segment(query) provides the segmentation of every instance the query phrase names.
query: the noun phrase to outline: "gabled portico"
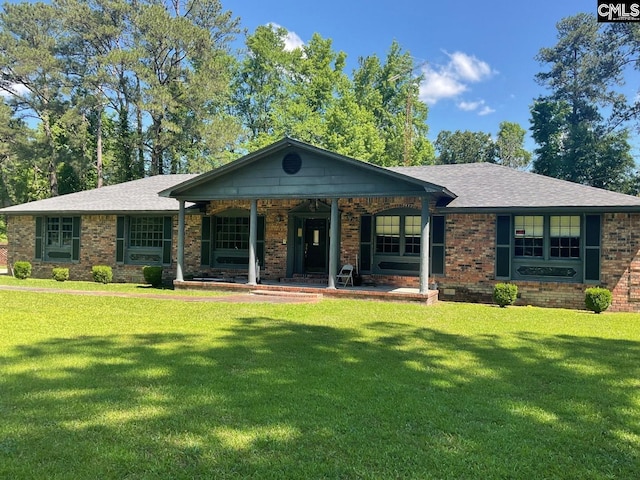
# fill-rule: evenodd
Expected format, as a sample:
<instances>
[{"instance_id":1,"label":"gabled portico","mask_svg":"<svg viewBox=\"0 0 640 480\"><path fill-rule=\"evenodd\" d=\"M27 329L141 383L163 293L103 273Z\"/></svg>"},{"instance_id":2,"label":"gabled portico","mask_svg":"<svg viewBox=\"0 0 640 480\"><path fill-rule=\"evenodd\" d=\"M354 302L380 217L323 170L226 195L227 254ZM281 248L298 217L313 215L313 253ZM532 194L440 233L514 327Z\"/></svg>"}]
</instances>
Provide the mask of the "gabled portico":
<instances>
[{"instance_id":1,"label":"gabled portico","mask_svg":"<svg viewBox=\"0 0 640 480\"><path fill-rule=\"evenodd\" d=\"M182 281L185 261L185 202L191 202L201 206L205 213L211 213L213 205L223 202L228 208L249 206L248 222L239 227L234 223L226 228L224 221L216 222L219 246L231 249L234 245L229 241L227 245L220 238L238 233L248 223L248 243L245 256L241 256L247 271L247 283L254 286L257 282L257 260L273 268L274 259L258 258L259 234L266 236L262 241L270 246L262 250L262 255L279 257L275 250L287 252L279 261L287 273L311 272L315 270L328 275L327 289L336 289L335 278L342 263L353 263L354 254L341 258L342 235L351 236L360 228L360 216L351 209L347 218L343 217L340 204L351 204L356 198L361 204L387 198L406 199L414 208L416 198L420 201L419 248L414 248L417 271L421 293L427 293L429 282L429 235L430 203L442 197L453 198L452 194L442 187L373 165L318 148L289 138L283 140L229 164L163 191L161 195L178 199L180 206L178 226L177 264L176 281ZM267 235L259 231L259 213L265 218ZM276 209L280 212L276 216L267 214ZM244 251L245 243L235 245ZM236 253L231 250L226 258Z\"/></svg>"}]
</instances>

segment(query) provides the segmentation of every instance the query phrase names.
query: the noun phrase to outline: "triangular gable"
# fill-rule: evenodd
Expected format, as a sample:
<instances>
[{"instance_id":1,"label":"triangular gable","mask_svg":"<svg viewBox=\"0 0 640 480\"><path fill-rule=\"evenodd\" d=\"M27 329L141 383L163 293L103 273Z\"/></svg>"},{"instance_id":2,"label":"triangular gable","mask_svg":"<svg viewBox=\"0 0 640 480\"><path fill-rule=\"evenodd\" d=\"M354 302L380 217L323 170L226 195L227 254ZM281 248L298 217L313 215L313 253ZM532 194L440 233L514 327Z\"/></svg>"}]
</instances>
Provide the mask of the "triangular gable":
<instances>
[{"instance_id":1,"label":"triangular gable","mask_svg":"<svg viewBox=\"0 0 640 480\"><path fill-rule=\"evenodd\" d=\"M161 195L191 201L225 199L313 198L407 196L419 196L429 193L451 197L455 197L443 187L344 156L289 138L285 138L280 141L231 163L161 192Z\"/></svg>"}]
</instances>

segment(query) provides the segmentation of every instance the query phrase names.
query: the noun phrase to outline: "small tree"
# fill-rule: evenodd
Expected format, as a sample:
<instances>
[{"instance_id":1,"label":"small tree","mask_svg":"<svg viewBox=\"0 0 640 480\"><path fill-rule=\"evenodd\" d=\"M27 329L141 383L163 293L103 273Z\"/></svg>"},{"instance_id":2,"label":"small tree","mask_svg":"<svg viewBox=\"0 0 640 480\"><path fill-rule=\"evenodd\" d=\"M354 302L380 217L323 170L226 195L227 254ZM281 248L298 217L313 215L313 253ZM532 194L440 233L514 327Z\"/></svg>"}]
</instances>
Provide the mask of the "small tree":
<instances>
[{"instance_id":1,"label":"small tree","mask_svg":"<svg viewBox=\"0 0 640 480\"><path fill-rule=\"evenodd\" d=\"M32 272L32 267L29 261L16 261L13 266L13 270L15 278L22 279L26 279L30 277Z\"/></svg>"},{"instance_id":2,"label":"small tree","mask_svg":"<svg viewBox=\"0 0 640 480\"><path fill-rule=\"evenodd\" d=\"M69 279L69 268L55 267L52 270L52 278L57 281L62 282L63 282Z\"/></svg>"},{"instance_id":3,"label":"small tree","mask_svg":"<svg viewBox=\"0 0 640 480\"><path fill-rule=\"evenodd\" d=\"M517 297L517 285L503 283L495 284L493 296L495 302L502 308L506 307L508 305L512 305L515 301Z\"/></svg>"},{"instance_id":4,"label":"small tree","mask_svg":"<svg viewBox=\"0 0 640 480\"><path fill-rule=\"evenodd\" d=\"M162 267L158 266L144 266L143 269L143 275L146 283L150 284L154 287L159 287L162 283L162 275L163 271Z\"/></svg>"},{"instance_id":5,"label":"small tree","mask_svg":"<svg viewBox=\"0 0 640 480\"><path fill-rule=\"evenodd\" d=\"M100 283L106 284L111 283L113 277L112 270L110 266L101 265L97 265L92 267L92 275L95 282Z\"/></svg>"},{"instance_id":6,"label":"small tree","mask_svg":"<svg viewBox=\"0 0 640 480\"><path fill-rule=\"evenodd\" d=\"M606 310L612 304L612 293L607 289L599 287L594 287L585 289L585 304L587 309L596 313L600 313Z\"/></svg>"}]
</instances>

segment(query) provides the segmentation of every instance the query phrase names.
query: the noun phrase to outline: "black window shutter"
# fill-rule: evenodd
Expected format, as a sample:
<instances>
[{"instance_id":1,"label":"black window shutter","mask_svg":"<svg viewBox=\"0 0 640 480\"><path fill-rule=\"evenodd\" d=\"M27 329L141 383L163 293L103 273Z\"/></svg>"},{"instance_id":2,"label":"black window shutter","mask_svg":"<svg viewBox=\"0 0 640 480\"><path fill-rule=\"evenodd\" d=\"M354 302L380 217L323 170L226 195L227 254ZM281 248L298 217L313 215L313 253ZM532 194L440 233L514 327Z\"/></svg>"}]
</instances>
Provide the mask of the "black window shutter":
<instances>
[{"instance_id":1,"label":"black window shutter","mask_svg":"<svg viewBox=\"0 0 640 480\"><path fill-rule=\"evenodd\" d=\"M431 273L437 275L444 275L445 271L445 217L441 215L436 215L432 217L431 224L431 258L430 263L431 269Z\"/></svg>"},{"instance_id":2,"label":"black window shutter","mask_svg":"<svg viewBox=\"0 0 640 480\"><path fill-rule=\"evenodd\" d=\"M595 282L600 281L600 268L601 246L601 215L586 215L585 222L585 252L584 275L584 281Z\"/></svg>"},{"instance_id":3,"label":"black window shutter","mask_svg":"<svg viewBox=\"0 0 640 480\"><path fill-rule=\"evenodd\" d=\"M116 223L116 263L124 263L125 249L125 216L118 216Z\"/></svg>"},{"instance_id":4,"label":"black window shutter","mask_svg":"<svg viewBox=\"0 0 640 480\"><path fill-rule=\"evenodd\" d=\"M202 216L201 223L201 266L210 266L211 260L211 228L212 218L208 216Z\"/></svg>"},{"instance_id":5,"label":"black window shutter","mask_svg":"<svg viewBox=\"0 0 640 480\"><path fill-rule=\"evenodd\" d=\"M265 259L265 216L258 216L257 229L257 238L256 255L259 261L261 266L264 265Z\"/></svg>"},{"instance_id":6,"label":"black window shutter","mask_svg":"<svg viewBox=\"0 0 640 480\"><path fill-rule=\"evenodd\" d=\"M163 236L163 246L162 263L166 265L171 264L172 237L173 225L173 218L170 216L165 216L163 220L164 221Z\"/></svg>"},{"instance_id":7,"label":"black window shutter","mask_svg":"<svg viewBox=\"0 0 640 480\"><path fill-rule=\"evenodd\" d=\"M34 255L35 259L40 260L42 259L43 249L43 225L44 221L43 217L35 217L35 253Z\"/></svg>"},{"instance_id":8,"label":"black window shutter","mask_svg":"<svg viewBox=\"0 0 640 480\"><path fill-rule=\"evenodd\" d=\"M73 217L72 222L72 261L80 261L80 235L81 227L80 229L81 221L81 217Z\"/></svg>"},{"instance_id":9,"label":"black window shutter","mask_svg":"<svg viewBox=\"0 0 640 480\"><path fill-rule=\"evenodd\" d=\"M507 215L498 215L496 219L496 259L495 274L496 278L509 279L511 275L511 217Z\"/></svg>"},{"instance_id":10,"label":"black window shutter","mask_svg":"<svg viewBox=\"0 0 640 480\"><path fill-rule=\"evenodd\" d=\"M359 268L361 273L371 273L372 253L372 221L373 217L370 215L362 215L360 221L360 251Z\"/></svg>"}]
</instances>

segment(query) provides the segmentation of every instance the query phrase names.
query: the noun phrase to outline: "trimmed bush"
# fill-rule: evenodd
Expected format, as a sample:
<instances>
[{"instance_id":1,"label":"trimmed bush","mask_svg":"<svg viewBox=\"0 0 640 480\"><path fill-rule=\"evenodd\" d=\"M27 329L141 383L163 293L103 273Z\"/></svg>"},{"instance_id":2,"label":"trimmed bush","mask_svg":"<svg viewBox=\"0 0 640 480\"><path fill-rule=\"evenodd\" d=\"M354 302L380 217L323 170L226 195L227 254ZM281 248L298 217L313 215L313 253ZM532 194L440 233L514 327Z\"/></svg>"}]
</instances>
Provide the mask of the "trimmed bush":
<instances>
[{"instance_id":1,"label":"trimmed bush","mask_svg":"<svg viewBox=\"0 0 640 480\"><path fill-rule=\"evenodd\" d=\"M495 284L493 296L495 302L502 308L506 307L508 305L512 305L516 301L518 288L517 289L517 285L504 283Z\"/></svg>"},{"instance_id":2,"label":"trimmed bush","mask_svg":"<svg viewBox=\"0 0 640 480\"><path fill-rule=\"evenodd\" d=\"M52 270L52 278L57 281L62 282L63 282L69 279L69 268L55 267Z\"/></svg>"},{"instance_id":3,"label":"trimmed bush","mask_svg":"<svg viewBox=\"0 0 640 480\"><path fill-rule=\"evenodd\" d=\"M612 293L607 289L599 287L594 287L585 289L585 304L587 309L596 313L600 313L606 310L612 304Z\"/></svg>"},{"instance_id":4,"label":"trimmed bush","mask_svg":"<svg viewBox=\"0 0 640 480\"><path fill-rule=\"evenodd\" d=\"M13 270L15 278L22 279L26 279L30 277L32 272L32 265L27 261L16 261L13 266Z\"/></svg>"},{"instance_id":5,"label":"trimmed bush","mask_svg":"<svg viewBox=\"0 0 640 480\"><path fill-rule=\"evenodd\" d=\"M112 272L112 268L109 266L102 265L92 266L92 275L95 282L100 283L106 284L111 283L113 277Z\"/></svg>"},{"instance_id":6,"label":"trimmed bush","mask_svg":"<svg viewBox=\"0 0 640 480\"><path fill-rule=\"evenodd\" d=\"M150 284L154 287L158 287L162 285L162 278L163 268L159 266L144 266L143 269L143 275L146 283Z\"/></svg>"}]
</instances>

